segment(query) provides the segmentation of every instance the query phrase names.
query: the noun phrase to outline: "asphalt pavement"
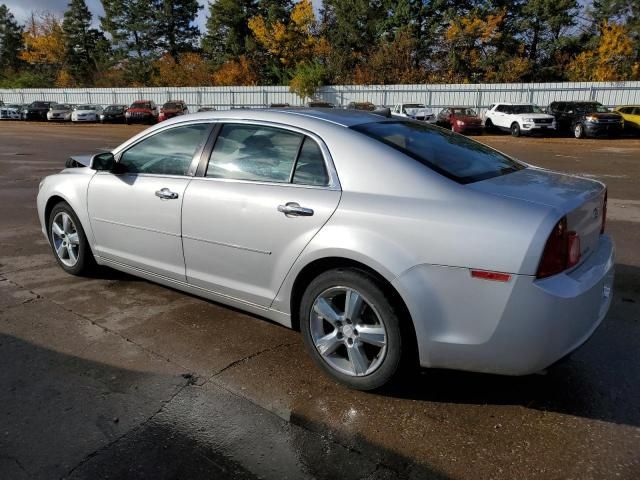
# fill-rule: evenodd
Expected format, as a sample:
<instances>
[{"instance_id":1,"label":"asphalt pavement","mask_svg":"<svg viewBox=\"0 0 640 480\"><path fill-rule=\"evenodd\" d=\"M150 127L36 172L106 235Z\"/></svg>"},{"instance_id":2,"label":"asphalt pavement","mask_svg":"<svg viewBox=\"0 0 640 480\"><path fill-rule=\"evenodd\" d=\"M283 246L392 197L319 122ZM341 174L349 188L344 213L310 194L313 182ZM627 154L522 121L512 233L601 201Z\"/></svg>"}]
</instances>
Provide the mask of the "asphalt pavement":
<instances>
[{"instance_id":1,"label":"asphalt pavement","mask_svg":"<svg viewBox=\"0 0 640 480\"><path fill-rule=\"evenodd\" d=\"M477 137L481 141L532 164L602 180L609 185L609 230L617 245L615 293L610 313L590 341L564 362L539 375L515 378L440 370L423 371L382 392L366 393L349 390L328 380L308 359L299 334L271 322L105 268L86 279L66 275L57 265L37 222L35 199L40 178L60 170L69 156L112 148L145 127L55 124L0 122L0 479L296 479L301 478L340 479L565 479L640 478L640 139L513 138L505 135Z\"/></svg>"}]
</instances>

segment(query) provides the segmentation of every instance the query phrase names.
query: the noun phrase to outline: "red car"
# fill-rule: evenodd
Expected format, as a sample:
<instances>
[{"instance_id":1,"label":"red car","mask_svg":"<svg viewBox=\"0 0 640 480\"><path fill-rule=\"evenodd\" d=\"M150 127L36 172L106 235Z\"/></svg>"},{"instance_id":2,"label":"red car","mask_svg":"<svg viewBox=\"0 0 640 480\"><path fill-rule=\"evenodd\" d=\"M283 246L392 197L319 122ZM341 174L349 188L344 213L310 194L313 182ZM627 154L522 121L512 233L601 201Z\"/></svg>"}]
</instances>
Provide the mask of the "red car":
<instances>
[{"instance_id":1,"label":"red car","mask_svg":"<svg viewBox=\"0 0 640 480\"><path fill-rule=\"evenodd\" d=\"M483 129L482 121L476 111L468 107L446 107L438 114L436 124L442 127L450 129L455 132L465 134L469 133L474 134L480 134Z\"/></svg>"},{"instance_id":2,"label":"red car","mask_svg":"<svg viewBox=\"0 0 640 480\"><path fill-rule=\"evenodd\" d=\"M125 120L127 124L136 123L156 124L158 120L158 109L156 104L150 100L137 100L131 104L131 106L125 111Z\"/></svg>"},{"instance_id":3,"label":"red car","mask_svg":"<svg viewBox=\"0 0 640 480\"><path fill-rule=\"evenodd\" d=\"M160 109L158 120L160 122L176 116L183 115L189 113L188 108L184 101L179 100L175 100L166 102Z\"/></svg>"}]
</instances>

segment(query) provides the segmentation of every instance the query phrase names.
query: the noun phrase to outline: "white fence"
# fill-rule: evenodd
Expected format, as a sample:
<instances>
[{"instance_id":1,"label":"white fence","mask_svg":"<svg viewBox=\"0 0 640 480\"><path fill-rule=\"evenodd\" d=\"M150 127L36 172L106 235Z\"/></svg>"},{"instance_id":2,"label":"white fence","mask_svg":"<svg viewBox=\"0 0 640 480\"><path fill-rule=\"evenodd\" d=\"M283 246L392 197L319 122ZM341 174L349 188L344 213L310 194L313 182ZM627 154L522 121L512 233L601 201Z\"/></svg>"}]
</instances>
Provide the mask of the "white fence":
<instances>
[{"instance_id":1,"label":"white fence","mask_svg":"<svg viewBox=\"0 0 640 480\"><path fill-rule=\"evenodd\" d=\"M596 100L609 107L624 104L640 104L640 81L628 82L589 82L510 84L457 84L387 85L371 86L357 85L327 86L320 89L317 94L317 99L345 107L350 101L370 101L377 105L390 105L403 102L423 103L435 110L448 105L471 106L481 110L498 101L519 102L532 102L544 107L556 100ZM137 99L150 99L160 104L172 99L184 100L192 111L202 106L212 106L218 109L241 107L261 108L274 104L304 105L304 100L289 92L288 86L258 86L240 87L231 87L136 88L68 89L0 89L0 101L7 103L29 103L36 100L45 100L71 104L89 103L105 105L112 104L128 104Z\"/></svg>"}]
</instances>

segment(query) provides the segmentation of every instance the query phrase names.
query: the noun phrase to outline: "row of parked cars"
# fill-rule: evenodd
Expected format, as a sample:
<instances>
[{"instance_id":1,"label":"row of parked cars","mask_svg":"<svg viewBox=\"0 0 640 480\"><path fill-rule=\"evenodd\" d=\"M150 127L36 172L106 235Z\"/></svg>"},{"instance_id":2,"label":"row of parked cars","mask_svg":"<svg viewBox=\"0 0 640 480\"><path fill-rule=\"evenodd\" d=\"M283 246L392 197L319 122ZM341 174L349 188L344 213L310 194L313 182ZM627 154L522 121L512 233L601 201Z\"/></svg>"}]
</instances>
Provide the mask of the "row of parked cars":
<instances>
[{"instance_id":1,"label":"row of parked cars","mask_svg":"<svg viewBox=\"0 0 640 480\"><path fill-rule=\"evenodd\" d=\"M153 124L173 117L190 113L184 101L178 100L166 102L160 107L150 100L138 100L129 105L115 104L105 107L95 104L86 104L76 105L46 101L36 101L26 105L16 104L3 105L0 101L0 119L27 120L87 122L116 123L144 123Z\"/></svg>"},{"instance_id":2,"label":"row of parked cars","mask_svg":"<svg viewBox=\"0 0 640 480\"><path fill-rule=\"evenodd\" d=\"M640 135L640 105L630 105L620 106L611 111L600 103L593 101L555 101L544 109L530 103L511 103L503 102L492 104L482 116L473 108L461 106L446 106L436 114L420 103L401 103L388 107L378 107L370 102L350 102L346 109L373 111L384 109L389 115L409 118L437 125L461 134L480 134L484 131L492 132L500 130L509 132L513 135L569 133L580 139L587 136L619 135L625 132ZM104 107L92 104L74 105L44 101L36 101L28 105L4 105L0 101L0 119L10 119L113 123L142 123L153 124L166 119L189 113L187 105L181 100L171 100L159 107L153 100L136 100L130 105L115 104ZM336 108L331 103L313 100L306 105L312 108ZM287 108L289 104L270 104L272 108ZM197 111L215 110L215 108L204 106Z\"/></svg>"},{"instance_id":3,"label":"row of parked cars","mask_svg":"<svg viewBox=\"0 0 640 480\"><path fill-rule=\"evenodd\" d=\"M388 107L391 115L408 117L441 126L462 134L479 134L485 131L506 131L517 137L526 134L544 134L569 133L578 138L590 136L615 136L624 133L640 134L640 105L632 105L620 106L611 111L600 103L593 101L557 101L551 103L547 108L543 109L534 104L501 102L490 105L484 114L480 115L473 108L461 106L448 106L443 108L436 114L430 111L423 103L408 103L398 104ZM346 108L374 111L381 108L370 102L353 102Z\"/></svg>"}]
</instances>

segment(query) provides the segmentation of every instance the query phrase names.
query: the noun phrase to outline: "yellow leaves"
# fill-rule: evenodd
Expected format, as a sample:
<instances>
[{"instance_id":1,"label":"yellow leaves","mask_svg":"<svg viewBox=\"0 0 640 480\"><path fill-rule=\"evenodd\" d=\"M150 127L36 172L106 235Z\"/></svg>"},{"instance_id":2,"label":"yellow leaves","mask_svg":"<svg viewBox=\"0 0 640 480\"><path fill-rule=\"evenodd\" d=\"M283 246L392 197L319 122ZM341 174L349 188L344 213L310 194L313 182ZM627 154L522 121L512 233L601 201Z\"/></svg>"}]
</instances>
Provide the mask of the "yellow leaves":
<instances>
[{"instance_id":1,"label":"yellow leaves","mask_svg":"<svg viewBox=\"0 0 640 480\"><path fill-rule=\"evenodd\" d=\"M614 23L604 22L601 27L598 45L591 50L584 51L576 56L568 66L569 78L575 81L621 81L639 79L640 64L634 61L634 46L628 28Z\"/></svg>"},{"instance_id":2,"label":"yellow leaves","mask_svg":"<svg viewBox=\"0 0 640 480\"><path fill-rule=\"evenodd\" d=\"M178 63L170 54L166 54L157 61L155 65L157 71L153 79L154 83L159 86L200 86L212 84L212 77L207 64L200 54L191 52L180 54Z\"/></svg>"},{"instance_id":3,"label":"yellow leaves","mask_svg":"<svg viewBox=\"0 0 640 480\"><path fill-rule=\"evenodd\" d=\"M310 61L329 51L329 44L324 38L315 35L317 23L311 0L302 0L294 6L286 23L278 21L270 24L261 16L254 17L249 20L248 25L257 41L270 53L278 58L283 65L293 67L301 63Z\"/></svg>"},{"instance_id":4,"label":"yellow leaves","mask_svg":"<svg viewBox=\"0 0 640 480\"><path fill-rule=\"evenodd\" d=\"M218 86L229 86L236 85L245 86L256 85L258 82L258 77L256 73L256 69L252 66L249 60L242 54L238 59L225 62L212 76L212 84Z\"/></svg>"},{"instance_id":5,"label":"yellow leaves","mask_svg":"<svg viewBox=\"0 0 640 480\"><path fill-rule=\"evenodd\" d=\"M58 73L55 83L55 87L62 88L74 87L75 83L73 78L67 70L61 69Z\"/></svg>"},{"instance_id":6,"label":"yellow leaves","mask_svg":"<svg viewBox=\"0 0 640 480\"><path fill-rule=\"evenodd\" d=\"M40 18L32 17L23 36L25 48L20 54L20 58L28 63L34 64L57 65L63 63L65 52L64 39L61 21L51 13L45 13Z\"/></svg>"},{"instance_id":7,"label":"yellow leaves","mask_svg":"<svg viewBox=\"0 0 640 480\"><path fill-rule=\"evenodd\" d=\"M485 44L497 40L501 36L500 29L506 15L506 10L502 10L495 14L490 14L483 18L474 13L469 16L458 19L450 24L445 33L446 40L451 43L480 44Z\"/></svg>"}]
</instances>

